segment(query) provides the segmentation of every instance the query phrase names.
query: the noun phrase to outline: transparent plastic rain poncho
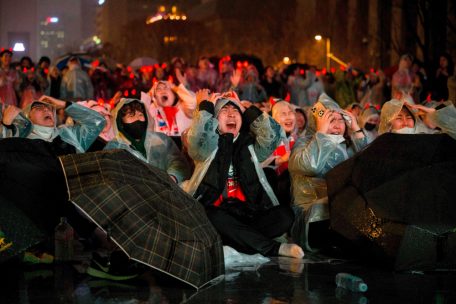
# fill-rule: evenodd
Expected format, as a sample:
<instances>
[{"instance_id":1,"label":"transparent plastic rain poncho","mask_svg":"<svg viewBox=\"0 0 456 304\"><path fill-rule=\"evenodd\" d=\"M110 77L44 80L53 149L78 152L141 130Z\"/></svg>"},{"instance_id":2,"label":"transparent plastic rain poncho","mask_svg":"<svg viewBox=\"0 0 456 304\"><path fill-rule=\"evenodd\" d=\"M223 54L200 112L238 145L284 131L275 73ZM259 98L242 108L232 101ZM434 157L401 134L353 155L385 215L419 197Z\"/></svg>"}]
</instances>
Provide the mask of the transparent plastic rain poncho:
<instances>
[{"instance_id":1,"label":"transparent plastic rain poncho","mask_svg":"<svg viewBox=\"0 0 456 304\"><path fill-rule=\"evenodd\" d=\"M62 125L58 127L54 126L54 130L52 136L46 139L39 136L34 133L34 128L33 123L31 130L26 137L32 139L42 139L51 142L58 136L60 136L61 140L75 147L78 153L84 153L93 143L103 129L106 123L105 118L95 111L87 108L76 103L72 103L65 108L65 114L75 122L72 126ZM34 101L23 110L27 119ZM56 117L56 111L54 106L54 117Z\"/></svg>"},{"instance_id":2,"label":"transparent plastic rain poncho","mask_svg":"<svg viewBox=\"0 0 456 304\"><path fill-rule=\"evenodd\" d=\"M196 111L190 129L188 130L187 137L189 145L188 149L190 157L195 161L195 170L190 180L184 182L181 186L189 195L194 195L206 173L217 152L219 135L217 130L218 126L218 119L211 113L203 110L201 111ZM278 205L278 200L269 184L261 167L261 163L271 155L280 141L285 135L280 125L276 122L267 114L263 112L250 126L250 132L254 134L256 142L248 147L260 182L274 205ZM236 103L235 101L224 99L219 99L216 104L216 108L220 108L230 101Z\"/></svg>"},{"instance_id":3,"label":"transparent plastic rain poncho","mask_svg":"<svg viewBox=\"0 0 456 304\"><path fill-rule=\"evenodd\" d=\"M5 104L0 103L0 139L12 137L24 137L31 131L32 125L30 121L25 117L23 113L19 113L14 119L11 126L7 127L3 125L3 112L6 107Z\"/></svg>"},{"instance_id":4,"label":"transparent plastic rain poncho","mask_svg":"<svg viewBox=\"0 0 456 304\"><path fill-rule=\"evenodd\" d=\"M312 111L308 116L308 125L303 135L298 138L292 150L289 161L289 170L292 180L292 188L294 204L298 205L307 210L313 203L325 198L327 196L326 183L324 176L328 171L343 161L347 159L367 145L367 138L365 137L360 139L352 137L352 145L347 148L346 142L336 143L331 140L331 136L316 131L316 121ZM324 93L320 96L315 106L319 103L320 108L324 108L341 112L342 110L337 103Z\"/></svg>"},{"instance_id":5,"label":"transparent plastic rain poncho","mask_svg":"<svg viewBox=\"0 0 456 304\"><path fill-rule=\"evenodd\" d=\"M427 134L446 133L454 139L456 139L456 109L453 104L449 104L445 107L435 111L435 112L427 114L427 116L430 122L442 130L438 130L432 129L426 126L418 115L417 110L407 106L404 100L392 99L384 104L381 111L380 119L379 134L391 132L392 121L399 113L404 106L406 106L412 114L415 121L414 130L414 134Z\"/></svg>"},{"instance_id":6,"label":"transparent plastic rain poncho","mask_svg":"<svg viewBox=\"0 0 456 304\"><path fill-rule=\"evenodd\" d=\"M165 171L176 178L178 182L181 182L190 176L189 165L171 138L162 133L154 132L154 121L148 114L148 105L137 99L128 99L122 98L115 108L112 112L112 126L115 136L115 138L106 145L105 150L114 149L124 149L145 162ZM132 148L131 143L119 130L117 123L117 117L119 111L124 105L134 101L142 103L145 106L147 122L148 122L147 131L144 143L146 153L146 157L140 152Z\"/></svg>"}]
</instances>

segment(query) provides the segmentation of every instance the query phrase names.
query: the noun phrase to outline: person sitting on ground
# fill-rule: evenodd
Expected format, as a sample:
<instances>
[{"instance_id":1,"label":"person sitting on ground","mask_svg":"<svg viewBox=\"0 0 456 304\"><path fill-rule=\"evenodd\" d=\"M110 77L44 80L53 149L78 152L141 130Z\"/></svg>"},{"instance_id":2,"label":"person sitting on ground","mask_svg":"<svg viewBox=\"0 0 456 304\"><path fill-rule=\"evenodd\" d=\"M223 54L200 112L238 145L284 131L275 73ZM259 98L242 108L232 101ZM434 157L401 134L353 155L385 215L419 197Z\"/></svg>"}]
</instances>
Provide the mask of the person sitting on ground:
<instances>
[{"instance_id":1,"label":"person sitting on ground","mask_svg":"<svg viewBox=\"0 0 456 304\"><path fill-rule=\"evenodd\" d=\"M369 106L369 107L363 110L360 116L360 126L363 130L365 135L366 135L368 143L370 143L375 140L378 136L378 126L380 121L380 117L379 112L375 107L371 106Z\"/></svg>"},{"instance_id":2,"label":"person sitting on ground","mask_svg":"<svg viewBox=\"0 0 456 304\"><path fill-rule=\"evenodd\" d=\"M342 110L336 102L323 93L311 110L306 131L296 142L289 159L289 170L291 177L294 209L297 214L295 223L292 229L292 237L299 244L309 249L308 240L308 224L313 221L323 221L329 218L327 211L327 187L324 177L327 172L362 149L367 145L367 139L352 112ZM313 213L312 208L319 210L314 219L310 218Z\"/></svg>"},{"instance_id":3,"label":"person sitting on ground","mask_svg":"<svg viewBox=\"0 0 456 304\"><path fill-rule=\"evenodd\" d=\"M274 176L276 180L277 188L276 192L281 203L290 205L291 201L291 197L290 193L291 185L290 176L288 170L288 162L291 151L297 138L296 117L294 108L295 106L283 100L279 100L272 106L272 117L282 128L285 132L286 138L281 140L279 145L268 159L262 163L263 167L268 166L265 170L272 167L274 170Z\"/></svg>"},{"instance_id":4,"label":"person sitting on ground","mask_svg":"<svg viewBox=\"0 0 456 304\"><path fill-rule=\"evenodd\" d=\"M189 177L189 166L184 157L170 137L161 132L154 132L154 125L153 120L148 113L146 106L142 101L135 99L130 99L122 98L112 112L112 125L115 138L106 145L105 150L114 149L124 149L143 161L167 172L176 183L180 183Z\"/></svg>"},{"instance_id":5,"label":"person sitting on ground","mask_svg":"<svg viewBox=\"0 0 456 304\"><path fill-rule=\"evenodd\" d=\"M39 100L35 100L24 109L24 114L31 126L20 131L20 138L8 138L2 140L2 151L7 160L2 166L2 173L9 177L0 184L3 197L12 201L39 227L50 237L54 232L54 228L59 222L59 217L66 216L78 235L84 238L89 238L94 235L96 227L93 223L79 213L74 205L68 201L68 194L63 173L57 156L75 153L84 153L93 142L104 127L105 123L104 118L96 112L75 103L70 103L47 96L43 96ZM56 109L64 109L74 122L73 126L56 126Z\"/></svg>"},{"instance_id":6,"label":"person sitting on ground","mask_svg":"<svg viewBox=\"0 0 456 304\"><path fill-rule=\"evenodd\" d=\"M183 189L203 204L209 219L221 236L225 244L245 253L259 253L266 256L275 256L279 255L300 258L304 256L302 249L295 244L280 243L273 239L282 235L291 227L294 217L290 206L280 205L268 182L260 165L274 151L281 139L281 128L270 116L252 105L245 112L235 92L227 92L222 95L212 94L210 98L207 90L201 90L196 94L199 105L191 126L187 133L189 154L195 162L195 170L191 179L182 185Z\"/></svg>"},{"instance_id":7,"label":"person sitting on ground","mask_svg":"<svg viewBox=\"0 0 456 304\"><path fill-rule=\"evenodd\" d=\"M379 135L389 132L401 134L425 134L446 133L456 140L456 109L454 105L449 103L444 107L437 110L434 108L421 105L410 104L403 100L392 99L383 105L380 116Z\"/></svg>"}]
</instances>

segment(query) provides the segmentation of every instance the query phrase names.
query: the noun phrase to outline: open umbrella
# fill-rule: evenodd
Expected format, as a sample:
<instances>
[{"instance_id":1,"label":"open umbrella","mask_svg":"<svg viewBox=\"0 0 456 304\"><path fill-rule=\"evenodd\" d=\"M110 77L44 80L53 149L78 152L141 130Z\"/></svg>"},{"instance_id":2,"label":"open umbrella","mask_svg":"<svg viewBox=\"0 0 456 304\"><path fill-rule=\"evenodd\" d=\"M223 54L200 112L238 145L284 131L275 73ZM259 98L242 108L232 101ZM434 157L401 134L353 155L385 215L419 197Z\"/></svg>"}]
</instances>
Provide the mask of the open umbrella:
<instances>
[{"instance_id":1,"label":"open umbrella","mask_svg":"<svg viewBox=\"0 0 456 304\"><path fill-rule=\"evenodd\" d=\"M92 59L88 54L84 53L69 53L54 59L54 64L59 70L63 70L67 65L70 58L75 57L79 60L79 62L82 67L88 65L92 62Z\"/></svg>"},{"instance_id":2,"label":"open umbrella","mask_svg":"<svg viewBox=\"0 0 456 304\"><path fill-rule=\"evenodd\" d=\"M221 239L206 217L203 206L180 189L169 177L166 173L143 162L124 150L112 150L99 152L64 156L60 158L66 179L70 198L78 207L100 227L109 233L113 241L132 259L177 278L197 288L218 277L224 273L223 254Z\"/></svg>"},{"instance_id":3,"label":"open umbrella","mask_svg":"<svg viewBox=\"0 0 456 304\"><path fill-rule=\"evenodd\" d=\"M369 251L369 256L381 258L384 262L393 263L396 270L432 270L440 268L449 269L456 269L456 234L454 230L456 226L456 189L454 181L456 180L456 141L446 135L409 135L385 134L378 138L365 150L331 170L326 176L328 188L331 227L341 235L360 246L360 250Z\"/></svg>"},{"instance_id":4,"label":"open umbrella","mask_svg":"<svg viewBox=\"0 0 456 304\"><path fill-rule=\"evenodd\" d=\"M10 201L1 196L0 197L0 240L3 244L0 248L0 263L18 255L30 247L39 243L45 239L45 234L26 216Z\"/></svg>"},{"instance_id":5,"label":"open umbrella","mask_svg":"<svg viewBox=\"0 0 456 304\"><path fill-rule=\"evenodd\" d=\"M141 68L139 67L146 66L152 66L159 63L156 59L149 57L138 57L131 61L128 65L134 69Z\"/></svg>"}]
</instances>

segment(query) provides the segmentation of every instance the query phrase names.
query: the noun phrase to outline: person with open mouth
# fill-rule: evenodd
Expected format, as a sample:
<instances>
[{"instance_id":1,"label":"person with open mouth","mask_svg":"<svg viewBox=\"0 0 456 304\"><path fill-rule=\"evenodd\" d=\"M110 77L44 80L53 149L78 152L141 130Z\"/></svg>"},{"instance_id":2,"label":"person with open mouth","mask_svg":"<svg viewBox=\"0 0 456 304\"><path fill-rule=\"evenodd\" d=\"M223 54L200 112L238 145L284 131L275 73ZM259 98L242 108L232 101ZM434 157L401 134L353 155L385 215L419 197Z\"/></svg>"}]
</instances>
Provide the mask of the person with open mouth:
<instances>
[{"instance_id":1,"label":"person with open mouth","mask_svg":"<svg viewBox=\"0 0 456 304\"><path fill-rule=\"evenodd\" d=\"M271 155L284 135L280 125L267 114L252 105L246 111L235 92L209 94L209 90L201 90L197 92L198 110L187 133L187 139L189 155L195 161L195 170L190 180L182 184L182 188L205 206L207 216L221 236L224 243L243 253L259 253L266 256L287 256L301 259L305 254L298 245L278 242L273 238L281 236L289 230L294 219L294 215L290 206L280 204L265 176L261 163Z\"/></svg>"}]
</instances>

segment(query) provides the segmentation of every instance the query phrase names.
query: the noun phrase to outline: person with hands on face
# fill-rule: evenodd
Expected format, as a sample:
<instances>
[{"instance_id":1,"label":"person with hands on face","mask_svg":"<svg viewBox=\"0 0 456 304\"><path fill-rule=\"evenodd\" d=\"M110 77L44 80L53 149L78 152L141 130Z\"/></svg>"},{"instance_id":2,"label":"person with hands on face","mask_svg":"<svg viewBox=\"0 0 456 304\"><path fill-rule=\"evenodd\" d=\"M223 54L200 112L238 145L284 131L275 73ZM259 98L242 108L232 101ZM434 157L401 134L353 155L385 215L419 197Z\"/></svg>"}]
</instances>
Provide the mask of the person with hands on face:
<instances>
[{"instance_id":1,"label":"person with hands on face","mask_svg":"<svg viewBox=\"0 0 456 304\"><path fill-rule=\"evenodd\" d=\"M359 151L367 145L367 139L352 113L342 110L337 103L324 93L320 95L317 102L311 109L311 116L309 114L308 125L304 134L296 141L289 160L289 170L291 175L294 203L300 205L306 210L312 205L312 203L321 199L326 199L326 184L323 178L326 173L340 163Z\"/></svg>"},{"instance_id":2,"label":"person with hands on face","mask_svg":"<svg viewBox=\"0 0 456 304\"><path fill-rule=\"evenodd\" d=\"M164 133L174 139L179 146L180 144L180 137L185 130L190 126L195 108L196 108L196 100L195 93L187 89L185 86L187 82L186 77L176 68L176 76L181 84L177 86L167 81L161 81L155 82L148 94L148 96L144 94L141 96L144 102L149 103L149 97L151 102L149 109L149 114L153 120L155 133L156 132Z\"/></svg>"},{"instance_id":3,"label":"person with hands on face","mask_svg":"<svg viewBox=\"0 0 456 304\"><path fill-rule=\"evenodd\" d=\"M106 125L105 118L95 111L76 103L67 102L47 96L43 96L38 100L34 101L25 108L24 113L31 122L32 126L30 133L26 137L30 139L36 139L43 140L50 143L54 146L57 155L62 155L72 153L83 153L89 148ZM74 122L73 126L62 125L57 128L57 120L56 111L63 108L68 117L71 117Z\"/></svg>"},{"instance_id":4,"label":"person with hands on face","mask_svg":"<svg viewBox=\"0 0 456 304\"><path fill-rule=\"evenodd\" d=\"M437 110L435 108L418 105L410 104L403 100L392 99L384 104L381 111L380 117L379 134L389 133L388 132L400 134L425 134L446 133L456 140L456 109L453 104L442 104L444 107Z\"/></svg>"},{"instance_id":5,"label":"person with hands on face","mask_svg":"<svg viewBox=\"0 0 456 304\"><path fill-rule=\"evenodd\" d=\"M291 226L294 216L290 206L280 205L262 170L260 163L270 156L281 139L281 128L269 115L254 107L244 108L235 92L227 92L223 94L209 94L208 89L197 92L198 108L190 128L187 133L188 151L195 163L195 170L190 180L182 185L184 190L203 204L209 219L221 236L225 244L245 253L260 253L266 256L275 256L279 255L302 258L304 254L301 248L296 244L278 243L274 238L283 235Z\"/></svg>"}]
</instances>

